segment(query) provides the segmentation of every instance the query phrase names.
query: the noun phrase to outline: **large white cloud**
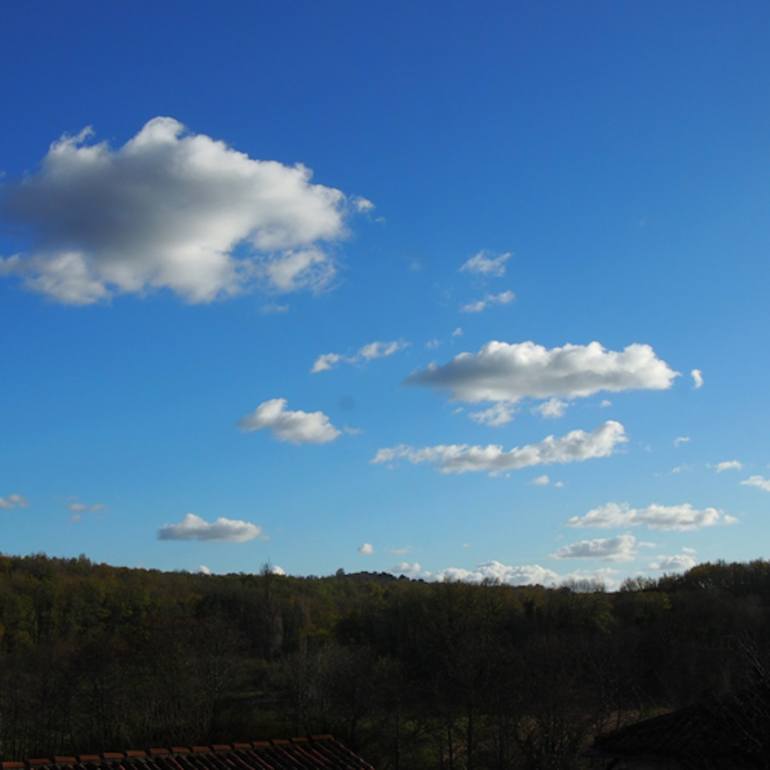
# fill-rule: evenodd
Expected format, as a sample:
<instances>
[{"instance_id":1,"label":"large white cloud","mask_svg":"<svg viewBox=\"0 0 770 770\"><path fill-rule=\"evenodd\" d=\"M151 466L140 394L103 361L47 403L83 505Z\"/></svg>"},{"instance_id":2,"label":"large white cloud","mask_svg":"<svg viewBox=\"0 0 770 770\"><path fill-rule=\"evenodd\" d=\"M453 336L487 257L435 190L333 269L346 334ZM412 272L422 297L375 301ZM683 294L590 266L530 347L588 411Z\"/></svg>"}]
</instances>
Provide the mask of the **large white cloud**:
<instances>
[{"instance_id":1,"label":"large white cloud","mask_svg":"<svg viewBox=\"0 0 770 770\"><path fill-rule=\"evenodd\" d=\"M13 493L4 497L0 497L0 509L9 509L27 507L28 503L27 499L22 495L17 493Z\"/></svg>"},{"instance_id":2,"label":"large white cloud","mask_svg":"<svg viewBox=\"0 0 770 770\"><path fill-rule=\"evenodd\" d=\"M262 527L249 522L221 517L212 522L208 522L199 516L192 513L187 513L180 523L163 526L158 532L158 539L163 540L188 540L211 541L246 542L262 536Z\"/></svg>"},{"instance_id":3,"label":"large white cloud","mask_svg":"<svg viewBox=\"0 0 770 770\"><path fill-rule=\"evenodd\" d=\"M287 410L287 400L283 398L274 398L262 403L251 413L241 418L238 424L239 428L246 432L253 432L269 428L278 440L296 444L309 443L328 443L339 437L342 433L330 421L329 417L321 411L311 412Z\"/></svg>"},{"instance_id":4,"label":"large white cloud","mask_svg":"<svg viewBox=\"0 0 770 770\"><path fill-rule=\"evenodd\" d=\"M582 345L569 344L549 349L530 341L515 343L490 341L476 353L463 352L442 366L434 364L409 376L405 384L431 387L449 391L454 399L470 402L499 401L514 403L524 398L544 399L586 397L601 391L615 392L638 389L664 390L670 387L677 373L658 357L650 345L633 343L621 351L606 350L598 341Z\"/></svg>"},{"instance_id":5,"label":"large white cloud","mask_svg":"<svg viewBox=\"0 0 770 770\"><path fill-rule=\"evenodd\" d=\"M409 343L403 340L393 341L374 341L361 346L355 354L347 355L336 353L326 353L317 357L311 369L311 373L318 373L331 370L341 363L356 364L390 356L408 347Z\"/></svg>"},{"instance_id":6,"label":"large white cloud","mask_svg":"<svg viewBox=\"0 0 770 770\"><path fill-rule=\"evenodd\" d=\"M726 461L722 461L717 463L714 467L717 473L720 473L731 470L740 470L743 468L743 464L737 460L728 460Z\"/></svg>"},{"instance_id":7,"label":"large white cloud","mask_svg":"<svg viewBox=\"0 0 770 770\"><path fill-rule=\"evenodd\" d=\"M551 435L537 443L515 447L506 451L499 445L478 446L461 444L444 445L416 448L406 445L379 449L371 463L384 464L404 460L414 464L427 463L437 466L442 473L488 472L494 474L529 467L548 464L577 462L611 455L617 446L627 441L623 425L615 421L608 421L592 432L574 430L558 438Z\"/></svg>"},{"instance_id":8,"label":"large white cloud","mask_svg":"<svg viewBox=\"0 0 770 770\"><path fill-rule=\"evenodd\" d=\"M324 287L335 273L334 262L324 245L346 236L345 215L361 207L336 189L311 182L311 172L304 166L254 159L204 134L187 133L183 125L170 117L156 117L120 148L90 141L91 129L53 142L38 171L5 188L1 209L4 219L28 231L33 245L28 252L0 261L0 274L21 274L29 287L68 304L89 304L119 293L140 293L166 287L191 302L206 302L259 283L281 292Z\"/></svg>"},{"instance_id":9,"label":"large white cloud","mask_svg":"<svg viewBox=\"0 0 770 770\"><path fill-rule=\"evenodd\" d=\"M571 517L567 523L569 527L588 528L605 528L643 525L656 530L685 531L722 524L731 524L736 521L733 517L716 508L710 507L698 509L689 503L674 505L662 505L654 503L642 508L633 508L627 503L610 502L589 511L584 515Z\"/></svg>"},{"instance_id":10,"label":"large white cloud","mask_svg":"<svg viewBox=\"0 0 770 770\"><path fill-rule=\"evenodd\" d=\"M633 535L627 534L622 534L611 538L601 538L579 541L560 548L552 556L558 559L591 558L614 562L619 561L629 561L634 559L636 555L637 541Z\"/></svg>"}]
</instances>

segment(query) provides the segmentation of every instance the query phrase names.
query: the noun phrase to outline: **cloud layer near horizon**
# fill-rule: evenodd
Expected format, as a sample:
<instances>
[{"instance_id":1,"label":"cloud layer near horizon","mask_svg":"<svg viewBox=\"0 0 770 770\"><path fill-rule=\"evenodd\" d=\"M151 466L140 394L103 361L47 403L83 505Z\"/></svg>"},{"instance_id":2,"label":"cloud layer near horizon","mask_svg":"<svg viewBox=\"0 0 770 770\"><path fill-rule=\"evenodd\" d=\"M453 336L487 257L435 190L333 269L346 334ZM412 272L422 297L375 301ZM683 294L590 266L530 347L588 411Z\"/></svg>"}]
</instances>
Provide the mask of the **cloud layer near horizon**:
<instances>
[{"instance_id":1,"label":"cloud layer near horizon","mask_svg":"<svg viewBox=\"0 0 770 770\"><path fill-rule=\"evenodd\" d=\"M205 302L232 294L258 282L278 292L323 288L335 273L334 261L322 245L345 236L344 216L358 207L338 190L311 182L311 172L302 165L288 166L275 161L256 160L204 134L187 133L183 125L171 117L155 117L119 149L90 141L91 128L53 142L38 171L5 188L0 211L5 220L27 229L34 246L27 252L0 260L0 274L20 274L28 287L64 303L82 305L104 300L117 293L142 293L154 289L167 288L190 302Z\"/></svg>"}]
</instances>

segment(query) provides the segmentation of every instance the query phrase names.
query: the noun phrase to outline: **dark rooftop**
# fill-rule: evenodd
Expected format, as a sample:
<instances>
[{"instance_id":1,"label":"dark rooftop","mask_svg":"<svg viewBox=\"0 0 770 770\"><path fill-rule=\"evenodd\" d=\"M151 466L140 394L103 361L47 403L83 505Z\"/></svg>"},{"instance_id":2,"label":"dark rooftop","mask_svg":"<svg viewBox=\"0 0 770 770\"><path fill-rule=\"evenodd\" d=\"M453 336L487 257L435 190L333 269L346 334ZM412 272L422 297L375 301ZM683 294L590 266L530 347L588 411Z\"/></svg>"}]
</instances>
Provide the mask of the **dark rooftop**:
<instances>
[{"instance_id":1,"label":"dark rooftop","mask_svg":"<svg viewBox=\"0 0 770 770\"><path fill-rule=\"evenodd\" d=\"M206 746L155 748L86 755L34 758L21 762L2 762L2 770L114 770L373 770L372 766L352 752L330 735L318 735L310 737Z\"/></svg>"}]
</instances>

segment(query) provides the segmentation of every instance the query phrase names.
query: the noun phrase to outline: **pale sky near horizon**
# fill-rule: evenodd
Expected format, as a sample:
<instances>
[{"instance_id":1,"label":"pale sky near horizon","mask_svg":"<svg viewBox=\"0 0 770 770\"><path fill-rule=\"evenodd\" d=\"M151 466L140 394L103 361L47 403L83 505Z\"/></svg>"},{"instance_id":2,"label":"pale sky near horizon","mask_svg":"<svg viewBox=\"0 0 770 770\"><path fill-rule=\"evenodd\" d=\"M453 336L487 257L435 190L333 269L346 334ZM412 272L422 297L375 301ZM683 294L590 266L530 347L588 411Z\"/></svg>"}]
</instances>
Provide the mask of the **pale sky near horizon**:
<instances>
[{"instance_id":1,"label":"pale sky near horizon","mask_svg":"<svg viewBox=\"0 0 770 770\"><path fill-rule=\"evenodd\" d=\"M594 575L615 586L627 575L658 575L706 561L770 558L770 413L767 409L770 212L770 11L765 3L612 3L247 3L81 4L76 12L41 1L2 6L0 154L0 553L45 553L166 569L256 572L266 560L295 575L379 569L432 579L494 577L515 584Z\"/></svg>"}]
</instances>

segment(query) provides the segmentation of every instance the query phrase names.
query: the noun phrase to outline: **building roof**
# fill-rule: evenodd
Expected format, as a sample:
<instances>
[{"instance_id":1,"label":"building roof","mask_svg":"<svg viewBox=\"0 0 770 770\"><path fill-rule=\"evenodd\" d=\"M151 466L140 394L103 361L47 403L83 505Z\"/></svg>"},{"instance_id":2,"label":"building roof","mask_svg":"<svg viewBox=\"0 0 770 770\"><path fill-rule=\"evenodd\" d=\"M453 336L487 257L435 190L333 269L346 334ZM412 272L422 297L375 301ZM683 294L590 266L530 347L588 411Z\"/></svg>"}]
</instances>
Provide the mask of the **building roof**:
<instances>
[{"instance_id":1,"label":"building roof","mask_svg":"<svg viewBox=\"0 0 770 770\"><path fill-rule=\"evenodd\" d=\"M712 698L676 711L636 723L596 738L590 754L597 757L623 759L674 760L683 768L731 770L750 770L767 767L770 756L770 689L765 685L720 698Z\"/></svg>"},{"instance_id":2,"label":"building roof","mask_svg":"<svg viewBox=\"0 0 770 770\"><path fill-rule=\"evenodd\" d=\"M329 735L317 735L311 737L206 746L155 748L98 754L27 759L25 762L1 762L2 770L375 770L372 766Z\"/></svg>"}]
</instances>

